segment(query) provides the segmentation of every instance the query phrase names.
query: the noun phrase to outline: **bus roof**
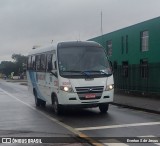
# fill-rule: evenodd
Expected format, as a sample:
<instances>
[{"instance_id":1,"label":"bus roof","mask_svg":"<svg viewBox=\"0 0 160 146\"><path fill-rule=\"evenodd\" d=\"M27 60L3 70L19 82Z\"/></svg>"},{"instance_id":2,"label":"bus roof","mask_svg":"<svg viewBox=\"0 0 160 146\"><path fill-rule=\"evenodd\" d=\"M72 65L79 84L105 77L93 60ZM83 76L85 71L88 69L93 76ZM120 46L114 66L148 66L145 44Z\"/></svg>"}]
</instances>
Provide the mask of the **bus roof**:
<instances>
[{"instance_id":1,"label":"bus roof","mask_svg":"<svg viewBox=\"0 0 160 146\"><path fill-rule=\"evenodd\" d=\"M56 50L57 46L56 48L57 45L55 45L51 44L51 45L40 47L33 49L27 54L30 55L37 54L53 51L51 50Z\"/></svg>"},{"instance_id":2,"label":"bus roof","mask_svg":"<svg viewBox=\"0 0 160 146\"><path fill-rule=\"evenodd\" d=\"M58 44L54 45L52 44L47 46L39 47L35 49L34 49L27 54L29 55L38 54L48 52L53 50L57 50L57 48L61 48L74 47L78 47L83 46L94 47L92 46L97 47L102 47L101 45L93 41L70 41L66 42L59 42Z\"/></svg>"},{"instance_id":3,"label":"bus roof","mask_svg":"<svg viewBox=\"0 0 160 146\"><path fill-rule=\"evenodd\" d=\"M74 47L86 46L90 47L88 46L92 47L91 46L97 47L101 47L101 45L93 41L72 41L68 42L64 42L58 43L58 47L57 45L58 49L60 46L62 48L71 47L75 46Z\"/></svg>"}]
</instances>

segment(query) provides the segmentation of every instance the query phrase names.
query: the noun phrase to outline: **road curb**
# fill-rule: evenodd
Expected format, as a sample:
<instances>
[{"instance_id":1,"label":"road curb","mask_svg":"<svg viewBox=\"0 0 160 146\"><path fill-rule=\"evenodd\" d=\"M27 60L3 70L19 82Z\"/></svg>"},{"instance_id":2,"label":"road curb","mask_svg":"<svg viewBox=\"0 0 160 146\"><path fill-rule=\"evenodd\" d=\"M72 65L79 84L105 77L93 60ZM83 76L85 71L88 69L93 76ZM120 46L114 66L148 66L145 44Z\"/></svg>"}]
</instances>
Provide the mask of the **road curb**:
<instances>
[{"instance_id":1,"label":"road curb","mask_svg":"<svg viewBox=\"0 0 160 146\"><path fill-rule=\"evenodd\" d=\"M160 111L148 109L146 108L144 108L133 106L128 105L119 103L110 103L113 105L119 106L125 108L134 109L135 110L147 112L156 114L160 114Z\"/></svg>"},{"instance_id":2,"label":"road curb","mask_svg":"<svg viewBox=\"0 0 160 146\"><path fill-rule=\"evenodd\" d=\"M27 82L27 80L5 80L6 82L10 82L14 83L19 82Z\"/></svg>"}]
</instances>

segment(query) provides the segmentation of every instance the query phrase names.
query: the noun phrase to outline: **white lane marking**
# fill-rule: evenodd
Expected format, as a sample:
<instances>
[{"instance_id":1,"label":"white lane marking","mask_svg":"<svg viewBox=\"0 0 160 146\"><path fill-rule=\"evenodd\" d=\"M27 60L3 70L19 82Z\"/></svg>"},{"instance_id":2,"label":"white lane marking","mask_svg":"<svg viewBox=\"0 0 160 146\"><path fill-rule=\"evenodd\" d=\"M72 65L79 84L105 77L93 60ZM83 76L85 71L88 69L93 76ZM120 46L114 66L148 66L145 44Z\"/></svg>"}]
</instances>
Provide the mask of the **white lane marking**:
<instances>
[{"instance_id":1,"label":"white lane marking","mask_svg":"<svg viewBox=\"0 0 160 146\"><path fill-rule=\"evenodd\" d=\"M28 104L22 101L13 95L9 93L1 88L0 89L2 91L7 95L21 103L27 106L33 110L37 112L50 120L60 125L76 135L78 135L80 137L85 139L91 143L93 144L91 145L98 146L103 146L102 144L89 137L81 132L68 125L65 124L52 117L50 117L50 116L46 114L41 111L40 111Z\"/></svg>"},{"instance_id":2,"label":"white lane marking","mask_svg":"<svg viewBox=\"0 0 160 146\"><path fill-rule=\"evenodd\" d=\"M9 96L18 101L27 106L33 110L41 114L52 121L53 121L64 127L65 125L66 127L64 128L68 127L66 128L71 130L69 131L72 131L74 133L78 132L71 127L61 122L54 118L49 116L50 115L47 115L41 111L38 110L34 107L24 102L13 95L4 90L0 88L1 92L2 91Z\"/></svg>"},{"instance_id":3,"label":"white lane marking","mask_svg":"<svg viewBox=\"0 0 160 146\"><path fill-rule=\"evenodd\" d=\"M136 136L140 138L143 137L141 138L146 137L157 137L153 135L147 135L143 136Z\"/></svg>"},{"instance_id":4,"label":"white lane marking","mask_svg":"<svg viewBox=\"0 0 160 146\"><path fill-rule=\"evenodd\" d=\"M37 109L28 104L22 101L16 97L6 91L1 88L0 89L2 91L9 96L15 99L20 102L33 109L34 110L35 110Z\"/></svg>"},{"instance_id":5,"label":"white lane marking","mask_svg":"<svg viewBox=\"0 0 160 146\"><path fill-rule=\"evenodd\" d=\"M144 126L155 125L159 125L160 123L160 122L149 122L145 123L137 123L127 124L115 125L105 126L91 127L77 128L74 129L81 131L90 130L108 129L113 128L122 128L129 127Z\"/></svg>"}]
</instances>

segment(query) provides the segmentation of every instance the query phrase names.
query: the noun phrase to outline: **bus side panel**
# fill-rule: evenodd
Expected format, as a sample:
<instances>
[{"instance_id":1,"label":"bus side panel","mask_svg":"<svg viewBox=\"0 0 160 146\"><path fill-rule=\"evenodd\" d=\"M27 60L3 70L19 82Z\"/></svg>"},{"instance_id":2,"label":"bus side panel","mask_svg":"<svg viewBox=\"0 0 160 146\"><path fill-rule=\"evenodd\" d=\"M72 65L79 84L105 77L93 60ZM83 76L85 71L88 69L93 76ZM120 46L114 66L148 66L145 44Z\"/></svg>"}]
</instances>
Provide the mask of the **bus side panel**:
<instances>
[{"instance_id":1,"label":"bus side panel","mask_svg":"<svg viewBox=\"0 0 160 146\"><path fill-rule=\"evenodd\" d=\"M29 91L34 95L33 91L34 89L37 93L38 98L42 99L42 100L46 101L44 97L44 92L42 92L46 90L43 89L45 85L44 84L45 80L42 80L45 75L44 73L39 73L29 70L27 72L28 87Z\"/></svg>"},{"instance_id":2,"label":"bus side panel","mask_svg":"<svg viewBox=\"0 0 160 146\"><path fill-rule=\"evenodd\" d=\"M34 79L35 77L33 76L35 76L33 71L27 70L27 76L28 88L29 92L33 94L33 90L35 86L35 84L36 84Z\"/></svg>"},{"instance_id":3,"label":"bus side panel","mask_svg":"<svg viewBox=\"0 0 160 146\"><path fill-rule=\"evenodd\" d=\"M42 99L42 100L46 101L46 97L45 99L46 95L45 84L46 83L45 79L46 73L44 72L37 72L36 75L37 84L36 84L35 88L37 92L38 98Z\"/></svg>"}]
</instances>

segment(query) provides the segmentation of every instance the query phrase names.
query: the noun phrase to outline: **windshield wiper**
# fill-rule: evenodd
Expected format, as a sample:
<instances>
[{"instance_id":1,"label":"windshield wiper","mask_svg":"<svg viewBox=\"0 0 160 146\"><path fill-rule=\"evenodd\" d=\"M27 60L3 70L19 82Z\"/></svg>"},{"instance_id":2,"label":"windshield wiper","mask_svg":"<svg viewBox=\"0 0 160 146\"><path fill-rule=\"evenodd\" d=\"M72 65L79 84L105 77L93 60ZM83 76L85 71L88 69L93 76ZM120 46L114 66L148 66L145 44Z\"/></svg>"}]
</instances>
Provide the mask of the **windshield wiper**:
<instances>
[{"instance_id":1,"label":"windshield wiper","mask_svg":"<svg viewBox=\"0 0 160 146\"><path fill-rule=\"evenodd\" d=\"M93 70L89 71L74 71L70 70L72 71L64 71L62 72L75 73L79 73L88 77L92 76L90 75L95 75L92 73L99 73L108 77L112 75L111 73L107 73L101 70L97 71L91 71Z\"/></svg>"},{"instance_id":2,"label":"windshield wiper","mask_svg":"<svg viewBox=\"0 0 160 146\"><path fill-rule=\"evenodd\" d=\"M70 70L72 71L61 71L63 72L76 73L81 73L81 71L74 71Z\"/></svg>"},{"instance_id":3,"label":"windshield wiper","mask_svg":"<svg viewBox=\"0 0 160 146\"><path fill-rule=\"evenodd\" d=\"M90 75L90 72L86 71L81 71L81 73L89 77L90 77L91 73Z\"/></svg>"},{"instance_id":4,"label":"windshield wiper","mask_svg":"<svg viewBox=\"0 0 160 146\"><path fill-rule=\"evenodd\" d=\"M85 75L89 77L90 76L90 72L86 71L74 71L70 70L72 71L64 71L62 72L73 73L79 73L83 75Z\"/></svg>"},{"instance_id":5,"label":"windshield wiper","mask_svg":"<svg viewBox=\"0 0 160 146\"><path fill-rule=\"evenodd\" d=\"M107 73L101 70L97 71L91 71L93 70L89 71L83 71L83 72L88 74L91 73L98 73L106 75L108 77L112 75L111 73Z\"/></svg>"}]
</instances>

